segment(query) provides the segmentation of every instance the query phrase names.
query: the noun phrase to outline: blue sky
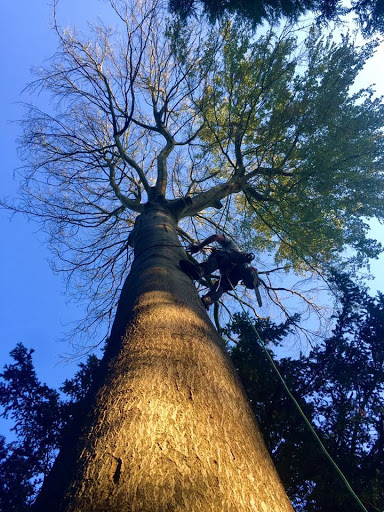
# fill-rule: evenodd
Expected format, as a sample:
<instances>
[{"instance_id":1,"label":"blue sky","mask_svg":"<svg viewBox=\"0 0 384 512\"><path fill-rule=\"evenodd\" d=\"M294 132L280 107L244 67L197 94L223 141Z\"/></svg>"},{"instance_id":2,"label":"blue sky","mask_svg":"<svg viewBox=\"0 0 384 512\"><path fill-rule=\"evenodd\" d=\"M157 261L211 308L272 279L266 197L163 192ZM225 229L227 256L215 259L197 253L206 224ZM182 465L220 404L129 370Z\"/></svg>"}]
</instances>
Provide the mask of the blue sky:
<instances>
[{"instance_id":1,"label":"blue sky","mask_svg":"<svg viewBox=\"0 0 384 512\"><path fill-rule=\"evenodd\" d=\"M1 332L0 355L0 368L9 360L8 353L19 341L35 349L34 359L41 379L51 386L57 386L74 373L74 364L64 364L59 356L70 352L68 345L59 341L65 330L65 325L83 314L77 306L67 303L64 284L62 278L53 274L48 263L50 255L44 243L44 235L38 232L36 225L21 216L17 216L10 222L8 213L0 211L1 246L0 257L1 306L0 310ZM20 118L20 108L16 103L23 88L31 79L30 70L32 65L38 65L53 53L56 46L55 36L50 29L51 10L45 0L20 0L16 2L4 2L0 24L1 78L0 82L2 105L0 116L0 145L2 181L1 196L16 194L16 184L13 180L13 172L20 164L17 156L15 140L19 134L17 125L8 122ZM90 16L94 19L98 14L102 15L105 5L100 1L60 0L61 25L82 24ZM362 86L376 81L378 90L384 93L384 48L382 47L373 62L369 64L361 80ZM378 262L373 262L372 271L377 277L371 288L384 290L383 258ZM375 224L374 236L384 242L383 227Z\"/></svg>"}]
</instances>

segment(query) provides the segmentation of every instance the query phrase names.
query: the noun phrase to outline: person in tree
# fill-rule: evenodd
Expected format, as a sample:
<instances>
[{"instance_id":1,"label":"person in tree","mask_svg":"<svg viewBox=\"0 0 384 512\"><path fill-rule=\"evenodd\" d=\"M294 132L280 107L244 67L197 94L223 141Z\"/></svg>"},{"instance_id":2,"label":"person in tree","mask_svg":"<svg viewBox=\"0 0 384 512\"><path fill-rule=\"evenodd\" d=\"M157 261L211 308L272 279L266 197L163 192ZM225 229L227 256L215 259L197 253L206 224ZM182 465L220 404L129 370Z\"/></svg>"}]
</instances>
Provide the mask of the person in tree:
<instances>
[{"instance_id":1,"label":"person in tree","mask_svg":"<svg viewBox=\"0 0 384 512\"><path fill-rule=\"evenodd\" d=\"M257 269L249 264L255 257L253 253L244 253L232 239L223 234L214 234L207 238L199 244L192 244L188 250L192 255L200 251L206 246L214 242L219 244L221 248L213 248L207 260L200 264L193 263L187 260L180 260L180 268L193 280L197 280L209 275L219 269L220 277L210 288L209 292L202 297L202 301L206 309L213 303L218 301L223 294L233 289L241 281L249 289L254 289L259 307L261 307L262 303L259 288L260 281L259 281Z\"/></svg>"}]
</instances>

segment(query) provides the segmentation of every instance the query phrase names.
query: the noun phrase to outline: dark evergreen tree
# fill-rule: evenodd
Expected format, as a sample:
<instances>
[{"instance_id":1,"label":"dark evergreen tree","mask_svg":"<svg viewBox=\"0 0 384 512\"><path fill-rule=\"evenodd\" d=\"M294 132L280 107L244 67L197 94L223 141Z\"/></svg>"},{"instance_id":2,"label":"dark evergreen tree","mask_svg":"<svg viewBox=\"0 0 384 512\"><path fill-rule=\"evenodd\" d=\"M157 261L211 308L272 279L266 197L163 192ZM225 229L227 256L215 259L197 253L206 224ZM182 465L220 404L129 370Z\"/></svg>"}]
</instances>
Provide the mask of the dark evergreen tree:
<instances>
[{"instance_id":1,"label":"dark evergreen tree","mask_svg":"<svg viewBox=\"0 0 384 512\"><path fill-rule=\"evenodd\" d=\"M60 401L58 392L41 383L38 379L32 361L33 350L29 350L19 343L11 353L14 363L6 365L1 375L0 390L0 404L3 408L2 416L13 421L13 430L17 440L7 445L2 439L0 470L2 486L0 492L0 509L6 511L16 511L23 510L23 506L29 503L36 489L50 469L59 445L60 434L62 427L62 421L60 413Z\"/></svg>"},{"instance_id":2,"label":"dark evergreen tree","mask_svg":"<svg viewBox=\"0 0 384 512\"><path fill-rule=\"evenodd\" d=\"M301 15L310 12L315 13L320 21L328 21L339 18L352 12L364 36L370 36L376 32L384 33L384 2L380 0L357 0L351 2L351 6L347 8L342 0L305 0L301 1L293 0L169 0L170 9L180 15L183 20L193 13L197 5L202 5L209 17L213 21L227 14L236 15L251 22L255 25L259 24L266 20L271 21L284 17L295 20Z\"/></svg>"},{"instance_id":3,"label":"dark evergreen tree","mask_svg":"<svg viewBox=\"0 0 384 512\"><path fill-rule=\"evenodd\" d=\"M13 426L11 430L15 436L15 440L7 444L4 437L0 435L0 512L21 512L28 510L44 478L51 468L61 444L63 433L78 409L81 414L82 403L92 384L99 361L96 356L90 355L85 363L80 363L79 369L72 379L66 380L60 389L64 395L40 382L36 374L32 359L33 349L29 350L20 342L10 353L14 363L5 365L4 371L0 375L0 395L1 417L12 420Z\"/></svg>"},{"instance_id":4,"label":"dark evergreen tree","mask_svg":"<svg viewBox=\"0 0 384 512\"><path fill-rule=\"evenodd\" d=\"M369 511L378 511L384 500L384 426L384 296L370 297L365 289L358 288L345 276L337 276L336 280L341 292L341 305L332 335L306 356L302 355L298 360L283 358L278 361L278 368L308 417L317 430L329 452L348 479L351 485ZM358 506L324 455L290 399L287 395L267 359L247 318L239 314L231 326L231 330L240 337L238 343L231 351L232 358L239 373L261 427L265 440L296 509L309 512L359 511ZM256 328L271 350L287 332L289 325L285 324L279 327L264 321L256 321Z\"/></svg>"}]
</instances>

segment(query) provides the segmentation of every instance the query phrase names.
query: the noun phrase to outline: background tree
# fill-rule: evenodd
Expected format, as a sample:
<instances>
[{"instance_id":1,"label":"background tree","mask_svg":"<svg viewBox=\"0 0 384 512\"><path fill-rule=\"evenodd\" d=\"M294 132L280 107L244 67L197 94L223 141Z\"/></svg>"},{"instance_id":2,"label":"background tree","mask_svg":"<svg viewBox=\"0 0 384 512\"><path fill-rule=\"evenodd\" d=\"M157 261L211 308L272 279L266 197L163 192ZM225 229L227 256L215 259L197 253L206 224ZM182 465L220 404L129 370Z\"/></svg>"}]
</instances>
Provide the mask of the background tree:
<instances>
[{"instance_id":1,"label":"background tree","mask_svg":"<svg viewBox=\"0 0 384 512\"><path fill-rule=\"evenodd\" d=\"M338 275L336 279L340 292L340 305L332 335L306 355L301 355L299 359L283 358L278 361L279 369L310 420L316 427L328 451L337 463L368 510L373 512L380 510L384 495L383 479L384 473L383 419L384 407L384 353L382 344L384 323L383 295L371 298L366 290L355 285L348 276ZM277 378L267 359L247 318L239 314L230 328L238 337L237 343L231 350L231 356L244 385L267 444L296 510L309 511L360 510L326 459ZM287 333L288 325L276 326L266 321L256 321L255 326L271 351L282 343L283 336Z\"/></svg>"},{"instance_id":2,"label":"background tree","mask_svg":"<svg viewBox=\"0 0 384 512\"><path fill-rule=\"evenodd\" d=\"M8 443L1 436L0 445L0 509L4 512L22 512L29 509L45 477L49 473L61 445L65 429L72 419L77 409L82 409L82 402L89 391L98 366L98 360L95 355L88 356L86 363L79 363L79 369L72 379L66 380L60 389L61 393L41 383L36 374L32 358L33 350L28 350L23 344L18 344L10 354L14 363L5 365L4 370L0 375L0 405L2 409L0 416L12 422L13 426L11 430L15 439Z\"/></svg>"},{"instance_id":3,"label":"background tree","mask_svg":"<svg viewBox=\"0 0 384 512\"><path fill-rule=\"evenodd\" d=\"M34 495L34 490L41 485L41 481L47 474L51 467L58 448L61 430L63 423L59 409L59 396L58 392L39 382L32 361L33 350L29 351L19 343L11 353L14 363L7 365L1 375L0 390L0 404L3 408L2 416L11 419L16 440L7 445L2 437L0 468L2 484L0 498L0 508L4 511L22 511Z\"/></svg>"},{"instance_id":4,"label":"background tree","mask_svg":"<svg viewBox=\"0 0 384 512\"><path fill-rule=\"evenodd\" d=\"M365 217L383 216L381 161L383 108L368 89L349 96L348 91L373 46L358 49L346 38L338 45L312 31L304 45L299 45L288 28L276 36L272 31L255 42L251 30L236 30L229 24L211 30L203 24L177 27L178 39L171 36L175 28L161 2L135 4L111 1L111 6L122 29L94 26L90 38L57 27L60 48L47 66L36 70L38 76L30 90L48 93L55 107L49 112L29 104L22 142L26 164L21 193L22 203L15 207L42 221L53 247L70 276L83 274L82 289L91 300L89 321L110 317L118 306L101 367L87 401L88 413L74 423L36 504L36 510L121 510L125 505L140 511L173 508L291 510L227 356L189 278L182 273L177 263L186 256L180 241L192 241L213 227L241 233L257 251L267 250L297 270L323 272L347 244L355 248L360 259L377 254L379 248L366 238ZM277 290L266 280L266 291L275 301Z\"/></svg>"},{"instance_id":5,"label":"background tree","mask_svg":"<svg viewBox=\"0 0 384 512\"><path fill-rule=\"evenodd\" d=\"M268 21L272 21L284 17L296 20L302 15L311 12L317 17L319 21L341 20L348 14L352 13L364 36L368 37L377 32L384 33L384 6L380 0L359 0L350 2L349 8L344 1L337 0L306 0L298 2L294 0L200 0L169 0L170 10L177 13L184 19L193 14L197 5L202 5L212 22L229 14L248 20L255 25Z\"/></svg>"}]
</instances>

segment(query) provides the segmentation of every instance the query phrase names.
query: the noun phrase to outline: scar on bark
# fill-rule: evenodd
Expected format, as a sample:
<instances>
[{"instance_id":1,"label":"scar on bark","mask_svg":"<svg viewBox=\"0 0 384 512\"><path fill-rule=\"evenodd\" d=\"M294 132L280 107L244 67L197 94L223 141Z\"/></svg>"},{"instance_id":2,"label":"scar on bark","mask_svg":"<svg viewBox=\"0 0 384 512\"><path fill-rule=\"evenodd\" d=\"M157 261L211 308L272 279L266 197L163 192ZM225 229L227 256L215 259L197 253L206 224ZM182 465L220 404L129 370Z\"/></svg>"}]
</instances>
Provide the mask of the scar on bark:
<instances>
[{"instance_id":1,"label":"scar on bark","mask_svg":"<svg viewBox=\"0 0 384 512\"><path fill-rule=\"evenodd\" d=\"M122 461L119 457L117 460L117 465L113 476L113 480L115 484L118 484L120 479L121 474L122 462Z\"/></svg>"},{"instance_id":2,"label":"scar on bark","mask_svg":"<svg viewBox=\"0 0 384 512\"><path fill-rule=\"evenodd\" d=\"M114 456L113 454L109 453L106 454L110 455L116 462L116 467L113 474L113 482L117 485L119 482L121 474L122 464L122 459Z\"/></svg>"}]
</instances>

